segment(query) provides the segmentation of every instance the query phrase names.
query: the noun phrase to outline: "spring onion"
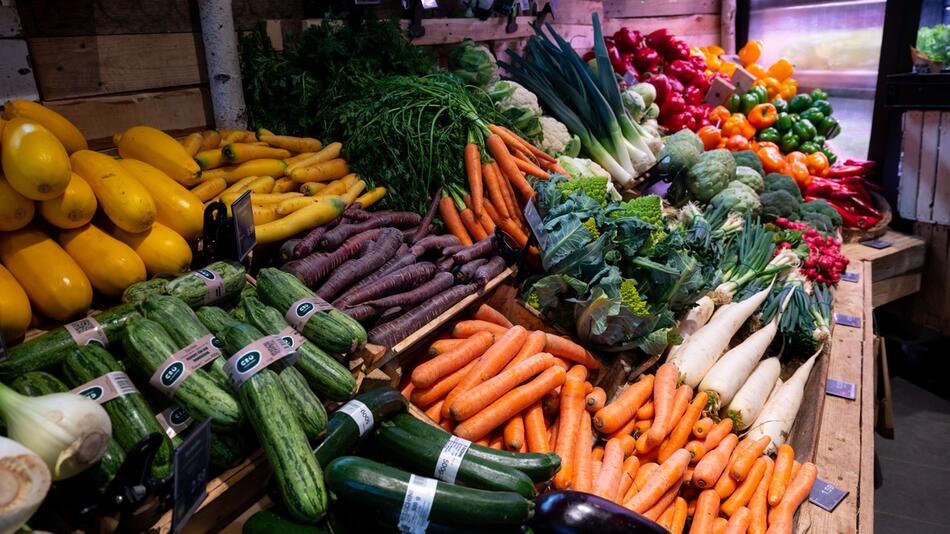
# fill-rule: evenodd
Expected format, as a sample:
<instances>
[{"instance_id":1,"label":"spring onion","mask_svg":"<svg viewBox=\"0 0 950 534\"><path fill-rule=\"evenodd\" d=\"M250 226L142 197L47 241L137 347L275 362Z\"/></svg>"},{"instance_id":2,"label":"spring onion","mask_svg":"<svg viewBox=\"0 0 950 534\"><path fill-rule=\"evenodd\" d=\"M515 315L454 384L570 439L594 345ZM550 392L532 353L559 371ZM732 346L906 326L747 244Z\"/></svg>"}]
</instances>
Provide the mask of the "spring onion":
<instances>
[{"instance_id":1,"label":"spring onion","mask_svg":"<svg viewBox=\"0 0 950 534\"><path fill-rule=\"evenodd\" d=\"M0 533L5 534L15 532L33 515L44 499L50 487L51 479L49 470L41 458L35 453L12 439L0 437Z\"/></svg>"}]
</instances>

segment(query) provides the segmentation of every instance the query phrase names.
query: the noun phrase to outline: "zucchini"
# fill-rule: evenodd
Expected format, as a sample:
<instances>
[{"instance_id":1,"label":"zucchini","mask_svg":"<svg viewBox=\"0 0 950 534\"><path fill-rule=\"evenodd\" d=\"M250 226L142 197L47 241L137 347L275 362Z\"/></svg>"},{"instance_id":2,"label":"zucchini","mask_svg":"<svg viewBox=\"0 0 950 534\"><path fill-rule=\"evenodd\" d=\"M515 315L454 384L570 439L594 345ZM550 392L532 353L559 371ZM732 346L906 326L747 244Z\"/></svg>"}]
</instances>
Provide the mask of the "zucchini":
<instances>
[{"instance_id":1,"label":"zucchini","mask_svg":"<svg viewBox=\"0 0 950 534\"><path fill-rule=\"evenodd\" d=\"M302 427L309 441L315 441L325 434L327 427L327 416L325 408L318 397L309 387L304 377L295 367L285 365L283 369L277 370L280 379L283 384L284 392L290 405Z\"/></svg>"},{"instance_id":2,"label":"zucchini","mask_svg":"<svg viewBox=\"0 0 950 534\"><path fill-rule=\"evenodd\" d=\"M154 295L143 301L139 307L146 318L161 324L179 350L207 336L212 334L197 317L192 309L183 301L175 297L164 295ZM219 356L213 360L204 368L208 373L221 387L226 388L230 386L227 374L224 369L224 363L225 359ZM219 348L220 343L214 337L211 344Z\"/></svg>"},{"instance_id":3,"label":"zucchini","mask_svg":"<svg viewBox=\"0 0 950 534\"><path fill-rule=\"evenodd\" d=\"M222 470L228 469L236 465L246 458L250 450L246 439L239 432L212 432L211 437L209 453L209 457L210 465L217 469Z\"/></svg>"},{"instance_id":4,"label":"zucchini","mask_svg":"<svg viewBox=\"0 0 950 534\"><path fill-rule=\"evenodd\" d=\"M242 534L330 534L330 531L322 526L318 526L299 523L269 510L263 510L255 513L247 519L242 528Z\"/></svg>"},{"instance_id":5,"label":"zucchini","mask_svg":"<svg viewBox=\"0 0 950 534\"><path fill-rule=\"evenodd\" d=\"M154 413L141 393L134 391L101 404L108 414L112 425L112 436L126 452L147 435L157 432L164 439L152 460L151 473L155 478L162 479L171 476L173 447L155 417ZM63 364L63 373L66 380L72 387L76 388L108 373L120 370L119 364L107 350L95 344L91 344L73 350L66 357Z\"/></svg>"},{"instance_id":6,"label":"zucchini","mask_svg":"<svg viewBox=\"0 0 950 534\"><path fill-rule=\"evenodd\" d=\"M328 465L326 472L328 489L345 505L357 504L375 514L399 514L409 486L410 473L364 458L352 456L345 456L335 460ZM520 525L532 517L534 508L533 502L513 492L480 490L436 481L436 487L428 520L448 526L453 525L464 527L485 527L511 525Z\"/></svg>"},{"instance_id":7,"label":"zucchini","mask_svg":"<svg viewBox=\"0 0 950 534\"><path fill-rule=\"evenodd\" d=\"M57 327L42 335L9 349L9 358L0 362L0 379L10 379L23 373L57 368L62 362L66 352L78 346L65 327ZM110 344L121 340L124 327L128 320L139 315L132 305L121 305L93 316L100 326Z\"/></svg>"},{"instance_id":8,"label":"zucchini","mask_svg":"<svg viewBox=\"0 0 950 534\"><path fill-rule=\"evenodd\" d=\"M466 458L485 461L515 469L527 475L535 482L544 482L553 477L560 470L560 459L555 453L516 453L496 450L491 448L478 445L473 443L466 454ZM435 427L408 414L396 414L392 420L394 424L420 439L429 439L434 440L438 443L443 443L449 439L449 434L440 428Z\"/></svg>"},{"instance_id":9,"label":"zucchini","mask_svg":"<svg viewBox=\"0 0 950 534\"><path fill-rule=\"evenodd\" d=\"M274 470L281 496L286 507L295 518L305 521L315 521L323 515L327 506L327 497L321 468L310 448L305 434L283 390L284 386L277 374L269 368L264 368L249 378L239 387L238 394L241 404L266 455ZM250 325L237 323L223 329L218 335L229 354L234 355L264 335Z\"/></svg>"},{"instance_id":10,"label":"zucchini","mask_svg":"<svg viewBox=\"0 0 950 534\"><path fill-rule=\"evenodd\" d=\"M408 407L408 401L396 389L385 387L361 394L335 412L329 422L326 437L313 451L321 465L326 465L332 460L344 455L353 453L358 446L363 436L373 430L380 421L387 419L395 414L406 411ZM368 427L362 435L353 415L348 414L348 409L358 407L360 403L372 413Z\"/></svg>"},{"instance_id":11,"label":"zucchini","mask_svg":"<svg viewBox=\"0 0 950 534\"><path fill-rule=\"evenodd\" d=\"M196 309L196 315L202 324L209 330L217 335L220 331L229 326L240 322L227 313L224 309L214 306L204 306Z\"/></svg>"},{"instance_id":12,"label":"zucchini","mask_svg":"<svg viewBox=\"0 0 950 534\"><path fill-rule=\"evenodd\" d=\"M68 392L69 388L58 378L48 373L39 371L25 373L14 379L10 385L14 390L24 395L34 397L54 393Z\"/></svg>"},{"instance_id":13,"label":"zucchini","mask_svg":"<svg viewBox=\"0 0 950 534\"><path fill-rule=\"evenodd\" d=\"M305 337L327 352L341 353L352 352L366 344L367 333L360 324L335 308L326 310L313 313L302 328L298 328ZM319 298L293 275L274 268L265 268L258 273L257 284L257 294L264 302L285 314L297 301L307 298Z\"/></svg>"},{"instance_id":14,"label":"zucchini","mask_svg":"<svg viewBox=\"0 0 950 534\"><path fill-rule=\"evenodd\" d=\"M471 458L466 454L462 457L453 479L446 480L443 476L437 476L441 466L439 459L447 440L435 440L419 437L397 426L392 421L384 421L379 426L375 434L375 442L383 456L394 461L408 470L452 483L458 483L469 487L499 491L513 491L529 499L535 497L537 493L531 479L520 471L481 459Z\"/></svg>"},{"instance_id":15,"label":"zucchini","mask_svg":"<svg viewBox=\"0 0 950 534\"><path fill-rule=\"evenodd\" d=\"M212 427L220 430L235 429L242 423L243 418L239 404L233 396L223 389L202 369L197 369L180 384L172 397L173 401L198 420L211 419ZM177 351L175 344L161 326L156 322L137 316L128 322L123 343L127 356L135 369L145 380L149 379L168 357Z\"/></svg>"},{"instance_id":16,"label":"zucchini","mask_svg":"<svg viewBox=\"0 0 950 534\"><path fill-rule=\"evenodd\" d=\"M356 390L356 380L347 368L314 344L305 340L297 349L297 360L294 365L306 379L311 388L325 398L338 401L351 398ZM262 302L254 296L246 296L235 310L241 310L247 322L267 334L277 334L288 328L288 324L280 312Z\"/></svg>"},{"instance_id":17,"label":"zucchini","mask_svg":"<svg viewBox=\"0 0 950 534\"><path fill-rule=\"evenodd\" d=\"M210 264L205 268L178 277L168 282L166 286L166 292L170 295L177 297L193 308L217 302L225 301L239 294L246 286L245 269L241 264L233 261L218 261ZM215 294L210 294L208 289L214 286L219 288Z\"/></svg>"},{"instance_id":18,"label":"zucchini","mask_svg":"<svg viewBox=\"0 0 950 534\"><path fill-rule=\"evenodd\" d=\"M148 297L155 295L165 294L166 286L169 280L161 277L157 277L149 280L134 283L128 286L124 291L122 295L122 302L137 305L144 301Z\"/></svg>"}]
</instances>

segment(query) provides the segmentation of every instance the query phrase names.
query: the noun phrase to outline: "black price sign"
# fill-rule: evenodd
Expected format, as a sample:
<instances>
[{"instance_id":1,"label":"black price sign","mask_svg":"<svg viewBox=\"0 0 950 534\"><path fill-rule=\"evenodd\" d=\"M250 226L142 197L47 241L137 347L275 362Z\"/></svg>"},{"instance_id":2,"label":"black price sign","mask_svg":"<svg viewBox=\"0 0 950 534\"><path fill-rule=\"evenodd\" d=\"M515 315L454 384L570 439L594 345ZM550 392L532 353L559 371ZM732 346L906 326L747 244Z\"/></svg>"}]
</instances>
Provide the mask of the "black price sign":
<instances>
[{"instance_id":1,"label":"black price sign","mask_svg":"<svg viewBox=\"0 0 950 534\"><path fill-rule=\"evenodd\" d=\"M884 249L893 245L890 241L882 240L867 240L859 243L868 247L878 249Z\"/></svg>"},{"instance_id":2,"label":"black price sign","mask_svg":"<svg viewBox=\"0 0 950 534\"><path fill-rule=\"evenodd\" d=\"M848 495L848 491L839 488L828 482L817 479L810 490L809 497L809 501L823 509L829 512L833 511L842 500Z\"/></svg>"},{"instance_id":3,"label":"black price sign","mask_svg":"<svg viewBox=\"0 0 950 534\"><path fill-rule=\"evenodd\" d=\"M207 419L192 431L175 452L174 461L172 532L176 534L182 531L188 521L207 495L206 488L208 474L210 443L211 434L210 429L210 419Z\"/></svg>"},{"instance_id":4,"label":"black price sign","mask_svg":"<svg viewBox=\"0 0 950 534\"><path fill-rule=\"evenodd\" d=\"M251 200L251 193L249 189L231 204L231 211L233 218L235 237L237 261L243 261L256 244L256 238L255 227L253 221L253 212Z\"/></svg>"},{"instance_id":5,"label":"black price sign","mask_svg":"<svg viewBox=\"0 0 950 534\"><path fill-rule=\"evenodd\" d=\"M546 247L548 237L542 219L533 202L528 201L523 212L530 229L538 241L542 250Z\"/></svg>"}]
</instances>

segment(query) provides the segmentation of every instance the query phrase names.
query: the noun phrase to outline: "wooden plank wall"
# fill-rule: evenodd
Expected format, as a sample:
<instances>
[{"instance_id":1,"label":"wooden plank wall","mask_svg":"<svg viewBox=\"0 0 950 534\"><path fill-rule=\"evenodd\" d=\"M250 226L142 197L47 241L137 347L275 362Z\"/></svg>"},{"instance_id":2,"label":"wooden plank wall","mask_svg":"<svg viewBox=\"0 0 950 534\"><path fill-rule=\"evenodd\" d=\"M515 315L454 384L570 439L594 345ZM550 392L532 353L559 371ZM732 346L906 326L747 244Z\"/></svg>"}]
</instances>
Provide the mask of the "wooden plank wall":
<instances>
[{"instance_id":1,"label":"wooden plank wall","mask_svg":"<svg viewBox=\"0 0 950 534\"><path fill-rule=\"evenodd\" d=\"M20 98L36 99L38 97L36 84L32 69L30 65L27 43L23 36L23 28L16 8L11 5L0 5L0 100Z\"/></svg>"}]
</instances>

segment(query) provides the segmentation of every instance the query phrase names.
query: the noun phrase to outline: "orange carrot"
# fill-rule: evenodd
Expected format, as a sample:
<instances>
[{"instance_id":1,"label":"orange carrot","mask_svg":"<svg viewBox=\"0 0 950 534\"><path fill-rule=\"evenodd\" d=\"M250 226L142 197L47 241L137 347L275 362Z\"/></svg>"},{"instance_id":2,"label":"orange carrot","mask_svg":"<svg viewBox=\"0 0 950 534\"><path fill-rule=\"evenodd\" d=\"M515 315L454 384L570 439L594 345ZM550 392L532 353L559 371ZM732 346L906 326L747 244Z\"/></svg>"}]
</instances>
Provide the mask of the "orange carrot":
<instances>
[{"instance_id":1,"label":"orange carrot","mask_svg":"<svg viewBox=\"0 0 950 534\"><path fill-rule=\"evenodd\" d=\"M635 476L634 481L624 496L623 502L627 502L629 500L646 486L660 466L653 462L647 462L641 464Z\"/></svg>"},{"instance_id":2,"label":"orange carrot","mask_svg":"<svg viewBox=\"0 0 950 534\"><path fill-rule=\"evenodd\" d=\"M524 421L525 431L525 439L528 451L535 453L546 453L550 451L547 445L548 438L543 413L540 402L535 402L524 411L522 415Z\"/></svg>"},{"instance_id":3,"label":"orange carrot","mask_svg":"<svg viewBox=\"0 0 950 534\"><path fill-rule=\"evenodd\" d=\"M479 333L488 333L493 335L493 339L506 333L510 327L505 327L492 322L475 319L458 321L453 328L452 335L456 338L467 338Z\"/></svg>"},{"instance_id":4,"label":"orange carrot","mask_svg":"<svg viewBox=\"0 0 950 534\"><path fill-rule=\"evenodd\" d=\"M659 447L655 447L645 453L641 454L637 453L638 457L643 461L650 462L658 462L658 455Z\"/></svg>"},{"instance_id":5,"label":"orange carrot","mask_svg":"<svg viewBox=\"0 0 950 534\"><path fill-rule=\"evenodd\" d=\"M519 246L522 247L526 246L529 239L528 235L519 226L516 222L509 218L505 218L498 222L498 226L507 234L512 237Z\"/></svg>"},{"instance_id":6,"label":"orange carrot","mask_svg":"<svg viewBox=\"0 0 950 534\"><path fill-rule=\"evenodd\" d=\"M405 385L401 388L400 392L404 398L409 399L413 390L414 390L414 386L411 381L406 381Z\"/></svg>"},{"instance_id":7,"label":"orange carrot","mask_svg":"<svg viewBox=\"0 0 950 534\"><path fill-rule=\"evenodd\" d=\"M652 400L649 400L642 406L637 410L636 414L636 418L641 420L648 419L652 419L654 416L654 404Z\"/></svg>"},{"instance_id":8,"label":"orange carrot","mask_svg":"<svg viewBox=\"0 0 950 534\"><path fill-rule=\"evenodd\" d=\"M559 427L559 420L555 419L553 424L548 431L548 451L554 451L556 444L556 440Z\"/></svg>"},{"instance_id":9,"label":"orange carrot","mask_svg":"<svg viewBox=\"0 0 950 534\"><path fill-rule=\"evenodd\" d=\"M502 126L489 125L489 130L498 135L503 137L507 134L522 145L533 155L541 161L556 162L555 158L535 147L530 143L522 139L510 130Z\"/></svg>"},{"instance_id":10,"label":"orange carrot","mask_svg":"<svg viewBox=\"0 0 950 534\"><path fill-rule=\"evenodd\" d=\"M592 460L596 460L601 461L604 455L604 446L600 445L596 445L592 449L591 457L592 455Z\"/></svg>"},{"instance_id":11,"label":"orange carrot","mask_svg":"<svg viewBox=\"0 0 950 534\"><path fill-rule=\"evenodd\" d=\"M474 241L480 241L487 237L487 233L478 221L474 213L471 209L467 208L458 213L465 228Z\"/></svg>"},{"instance_id":12,"label":"orange carrot","mask_svg":"<svg viewBox=\"0 0 950 534\"><path fill-rule=\"evenodd\" d=\"M428 353L433 356L447 352L447 351L457 347L466 341L465 339L446 338L436 340L431 344Z\"/></svg>"},{"instance_id":13,"label":"orange carrot","mask_svg":"<svg viewBox=\"0 0 950 534\"><path fill-rule=\"evenodd\" d=\"M570 367L567 375L568 379L579 380L577 381L585 382L585 388L584 392L585 398L591 388L588 388L589 384L590 383L586 383L588 375L587 368L581 365L575 365Z\"/></svg>"},{"instance_id":14,"label":"orange carrot","mask_svg":"<svg viewBox=\"0 0 950 534\"><path fill-rule=\"evenodd\" d=\"M502 138L508 148L512 151L516 151L524 153L529 151L527 146L528 142L513 132L505 128L494 125L490 125L488 130Z\"/></svg>"},{"instance_id":15,"label":"orange carrot","mask_svg":"<svg viewBox=\"0 0 950 534\"><path fill-rule=\"evenodd\" d=\"M482 175L485 187L491 202L492 210L490 210L486 204L484 209L488 210L496 224L500 223L500 219L511 217L502 189L501 178L497 175L495 170L491 163L482 163ZM490 212L497 210L497 215Z\"/></svg>"},{"instance_id":16,"label":"orange carrot","mask_svg":"<svg viewBox=\"0 0 950 534\"><path fill-rule=\"evenodd\" d=\"M769 457L765 456L766 464L766 469L761 480L756 489L748 505L751 513L751 523L748 530L749 534L765 534L767 529L768 495L770 484L774 471L774 463Z\"/></svg>"},{"instance_id":17,"label":"orange carrot","mask_svg":"<svg viewBox=\"0 0 950 534\"><path fill-rule=\"evenodd\" d=\"M722 517L718 517L714 520L712 530L712 534L723 534L728 526L728 520Z\"/></svg>"},{"instance_id":18,"label":"orange carrot","mask_svg":"<svg viewBox=\"0 0 950 534\"><path fill-rule=\"evenodd\" d=\"M719 494L720 499L724 500L731 496L738 486L738 482L729 476L729 469L731 461L716 482L713 488ZM737 446L736 451L740 448Z\"/></svg>"},{"instance_id":19,"label":"orange carrot","mask_svg":"<svg viewBox=\"0 0 950 534\"><path fill-rule=\"evenodd\" d=\"M646 518L656 521L665 509L671 506L675 500L682 484L682 479L680 479L661 496L657 502L642 514Z\"/></svg>"},{"instance_id":20,"label":"orange carrot","mask_svg":"<svg viewBox=\"0 0 950 534\"><path fill-rule=\"evenodd\" d=\"M480 224L488 235L493 234L495 230L496 224L488 214L483 203L483 212L478 216L478 220Z\"/></svg>"},{"instance_id":21,"label":"orange carrot","mask_svg":"<svg viewBox=\"0 0 950 534\"><path fill-rule=\"evenodd\" d=\"M801 465L798 461L794 461L793 464L789 479L790 480L794 479L797 475Z\"/></svg>"},{"instance_id":22,"label":"orange carrot","mask_svg":"<svg viewBox=\"0 0 950 534\"><path fill-rule=\"evenodd\" d=\"M676 505L672 504L666 508L666 509L660 516L656 523L668 531L670 531L672 527L673 515L675 510L675 506Z\"/></svg>"},{"instance_id":23,"label":"orange carrot","mask_svg":"<svg viewBox=\"0 0 950 534\"><path fill-rule=\"evenodd\" d=\"M593 460L591 463L591 476L594 480L598 476L601 470L602 466L602 462L598 460Z\"/></svg>"},{"instance_id":24,"label":"orange carrot","mask_svg":"<svg viewBox=\"0 0 950 534\"><path fill-rule=\"evenodd\" d=\"M668 439L661 447L658 457L659 461L664 461L674 451L685 446L690 433L706 405L708 395L704 392L700 392L695 396L683 415L673 429Z\"/></svg>"},{"instance_id":25,"label":"orange carrot","mask_svg":"<svg viewBox=\"0 0 950 534\"><path fill-rule=\"evenodd\" d=\"M693 514L693 521L690 530L690 534L712 534L714 521L718 516L720 504L720 499L717 493L713 490L706 490L701 492L696 502L696 508Z\"/></svg>"},{"instance_id":26,"label":"orange carrot","mask_svg":"<svg viewBox=\"0 0 950 534\"><path fill-rule=\"evenodd\" d=\"M474 415L515 387L525 382L554 365L554 358L549 353L539 353L525 360L516 366L490 378L455 397L449 412L456 421L464 420Z\"/></svg>"},{"instance_id":27,"label":"orange carrot","mask_svg":"<svg viewBox=\"0 0 950 534\"><path fill-rule=\"evenodd\" d=\"M459 213L451 196L445 195L440 199L439 206L439 212L447 230L458 238L460 243L468 247L473 244L471 237L468 234L461 220Z\"/></svg>"},{"instance_id":28,"label":"orange carrot","mask_svg":"<svg viewBox=\"0 0 950 534\"><path fill-rule=\"evenodd\" d=\"M548 391L564 382L566 374L561 368L556 366L548 369L538 377L526 384L514 389L474 416L459 424L455 429L455 434L465 439L472 441L482 438L517 413L522 411L538 400Z\"/></svg>"},{"instance_id":29,"label":"orange carrot","mask_svg":"<svg viewBox=\"0 0 950 534\"><path fill-rule=\"evenodd\" d=\"M762 454L771 441L770 436L763 436L743 450L742 454L733 461L729 474L735 481L743 481L750 471L753 465Z\"/></svg>"},{"instance_id":30,"label":"orange carrot","mask_svg":"<svg viewBox=\"0 0 950 534\"><path fill-rule=\"evenodd\" d=\"M582 413L586 414L584 407L584 382L577 380L567 380L562 387L561 392L559 420L560 422L556 444L555 451L561 459L561 468L554 478L554 486L558 489L568 489L573 480L575 468L573 464L577 433L581 425Z\"/></svg>"},{"instance_id":31,"label":"orange carrot","mask_svg":"<svg viewBox=\"0 0 950 534\"><path fill-rule=\"evenodd\" d=\"M523 215L519 206L519 203L512 186L511 182L501 169L496 161L492 165L494 170L499 178L499 182L502 194L509 212L509 216L516 224L521 225Z\"/></svg>"},{"instance_id":32,"label":"orange carrot","mask_svg":"<svg viewBox=\"0 0 950 534\"><path fill-rule=\"evenodd\" d=\"M626 435L624 436L620 436L612 439L620 440L619 441L622 447L624 457L632 455L635 451L636 440L630 435Z\"/></svg>"},{"instance_id":33,"label":"orange carrot","mask_svg":"<svg viewBox=\"0 0 950 534\"><path fill-rule=\"evenodd\" d=\"M504 426L503 435L506 448L510 451L517 451L521 449L525 441L525 426L521 414L517 414L510 419Z\"/></svg>"},{"instance_id":34,"label":"orange carrot","mask_svg":"<svg viewBox=\"0 0 950 534\"><path fill-rule=\"evenodd\" d=\"M447 376L440 379L431 386L427 388L418 388L413 391L410 397L411 402L416 405L421 407L425 407L443 398L458 385L459 382L473 370L478 360L479 359L475 359L460 369Z\"/></svg>"},{"instance_id":35,"label":"orange carrot","mask_svg":"<svg viewBox=\"0 0 950 534\"><path fill-rule=\"evenodd\" d=\"M491 438L489 442L489 447L498 450L504 450L504 439L502 433L495 433Z\"/></svg>"},{"instance_id":36,"label":"orange carrot","mask_svg":"<svg viewBox=\"0 0 950 534\"><path fill-rule=\"evenodd\" d=\"M519 170L524 173L538 178L544 180L548 179L548 172L536 165L524 159L514 158L514 162Z\"/></svg>"},{"instance_id":37,"label":"orange carrot","mask_svg":"<svg viewBox=\"0 0 950 534\"><path fill-rule=\"evenodd\" d=\"M808 498L809 493L817 477L817 467L809 462L801 465L798 473L789 483L781 501L769 512L768 519L769 527L766 534L791 534L795 512L804 500Z\"/></svg>"},{"instance_id":38,"label":"orange carrot","mask_svg":"<svg viewBox=\"0 0 950 534\"><path fill-rule=\"evenodd\" d=\"M700 419L693 425L692 429L692 433L696 438L703 439L711 429L715 423L711 417L705 417Z\"/></svg>"},{"instance_id":39,"label":"orange carrot","mask_svg":"<svg viewBox=\"0 0 950 534\"><path fill-rule=\"evenodd\" d=\"M616 493L620 483L620 479L623 472L624 454L623 446L618 437L608 441L604 449L604 455L601 470L593 485L593 493L599 496L612 501L616 500Z\"/></svg>"},{"instance_id":40,"label":"orange carrot","mask_svg":"<svg viewBox=\"0 0 950 534\"><path fill-rule=\"evenodd\" d=\"M720 442L728 435L730 434L733 426L733 422L730 418L725 418L716 423L712 429L707 433L707 437L702 441L696 441L688 443L687 448L693 456L694 463L700 461L708 452L717 447ZM694 444L698 444L698 447L690 447Z\"/></svg>"},{"instance_id":41,"label":"orange carrot","mask_svg":"<svg viewBox=\"0 0 950 534\"><path fill-rule=\"evenodd\" d=\"M583 412L580 418L580 427L579 432L576 437L574 456L574 478L571 484L571 488L576 491L591 492L593 479L592 474L592 466L591 449L593 440L592 435L590 414ZM603 473L603 464L600 472Z\"/></svg>"},{"instance_id":42,"label":"orange carrot","mask_svg":"<svg viewBox=\"0 0 950 534\"><path fill-rule=\"evenodd\" d=\"M567 338L548 333L546 336L546 341L545 350L553 355L558 356L583 365L590 369L596 369L600 368L600 362L588 351L576 343Z\"/></svg>"},{"instance_id":43,"label":"orange carrot","mask_svg":"<svg viewBox=\"0 0 950 534\"><path fill-rule=\"evenodd\" d=\"M764 456L760 456L754 464L747 477L742 482L721 506L721 509L724 514L730 517L737 512L740 508L748 505L766 472L768 464L768 458Z\"/></svg>"},{"instance_id":44,"label":"orange carrot","mask_svg":"<svg viewBox=\"0 0 950 534\"><path fill-rule=\"evenodd\" d=\"M684 478L684 484L688 487L692 487L692 479L694 470L694 466L690 465L687 469Z\"/></svg>"},{"instance_id":45,"label":"orange carrot","mask_svg":"<svg viewBox=\"0 0 950 534\"><path fill-rule=\"evenodd\" d=\"M642 449L638 440L638 452L644 453L660 444L669 432L673 411L674 398L679 371L674 364L667 363L660 366L657 371L654 383L654 394L653 398L655 406L654 423L647 434L644 447Z\"/></svg>"},{"instance_id":46,"label":"orange carrot","mask_svg":"<svg viewBox=\"0 0 950 534\"><path fill-rule=\"evenodd\" d=\"M605 405L606 399L606 393L601 387L594 387L591 391L585 398L585 406L588 411L592 413L595 413Z\"/></svg>"},{"instance_id":47,"label":"orange carrot","mask_svg":"<svg viewBox=\"0 0 950 534\"><path fill-rule=\"evenodd\" d=\"M447 402L443 409L443 417L448 417L455 398L489 378L496 375L520 349L527 336L527 332L522 326L514 326L502 335L496 336L495 341L484 353L471 373L463 378L456 387L448 395Z\"/></svg>"},{"instance_id":48,"label":"orange carrot","mask_svg":"<svg viewBox=\"0 0 950 534\"><path fill-rule=\"evenodd\" d=\"M670 488L681 481L689 462L690 456L684 449L676 452L665 462L660 465L656 472L646 484L643 489L623 504L627 507L637 513L643 513L652 507L663 495Z\"/></svg>"},{"instance_id":49,"label":"orange carrot","mask_svg":"<svg viewBox=\"0 0 950 534\"><path fill-rule=\"evenodd\" d=\"M694 470L693 479L693 484L699 488L703 489L711 487L717 482L723 471L732 453L736 446L738 439L734 434L729 434L720 442L716 448L706 454L703 459L698 462Z\"/></svg>"},{"instance_id":50,"label":"orange carrot","mask_svg":"<svg viewBox=\"0 0 950 534\"><path fill-rule=\"evenodd\" d=\"M533 355L543 352L545 340L543 331L531 331L525 341L518 353L506 366L503 370L508 370Z\"/></svg>"},{"instance_id":51,"label":"orange carrot","mask_svg":"<svg viewBox=\"0 0 950 534\"><path fill-rule=\"evenodd\" d=\"M544 413L548 415L558 415L560 408L560 388L557 388L549 392L542 398L542 408Z\"/></svg>"},{"instance_id":52,"label":"orange carrot","mask_svg":"<svg viewBox=\"0 0 950 534\"><path fill-rule=\"evenodd\" d=\"M444 419L440 422L439 426L445 430L446 432L453 433L455 425L453 421L449 419ZM487 446L487 439L484 443L479 443L479 444Z\"/></svg>"},{"instance_id":53,"label":"orange carrot","mask_svg":"<svg viewBox=\"0 0 950 534\"><path fill-rule=\"evenodd\" d=\"M635 417L629 420L621 427L613 432L607 434L605 438L610 439L626 435L632 435L638 421L637 421Z\"/></svg>"},{"instance_id":54,"label":"orange carrot","mask_svg":"<svg viewBox=\"0 0 950 534\"><path fill-rule=\"evenodd\" d=\"M736 512L731 515L723 534L746 534L752 519L751 513L749 509L745 507L740 507Z\"/></svg>"},{"instance_id":55,"label":"orange carrot","mask_svg":"<svg viewBox=\"0 0 950 534\"><path fill-rule=\"evenodd\" d=\"M443 399L433 404L433 405L425 411L425 414L431 418L438 424L441 420L441 409L445 399Z\"/></svg>"},{"instance_id":56,"label":"orange carrot","mask_svg":"<svg viewBox=\"0 0 950 534\"><path fill-rule=\"evenodd\" d=\"M437 356L421 364L414 369L411 375L412 383L419 388L426 388L431 386L440 379L463 367L483 354L493 344L494 336L487 332L478 332L467 339L464 343L453 349Z\"/></svg>"},{"instance_id":57,"label":"orange carrot","mask_svg":"<svg viewBox=\"0 0 950 534\"><path fill-rule=\"evenodd\" d=\"M506 216L504 217L498 213L496 209L488 199L485 199L483 202L484 214L489 217L494 224L499 224Z\"/></svg>"},{"instance_id":58,"label":"orange carrot","mask_svg":"<svg viewBox=\"0 0 950 534\"><path fill-rule=\"evenodd\" d=\"M472 206L470 206L477 217L482 215L483 185L481 169L481 155L477 145L473 143L468 143L465 147L464 152L465 168L472 199Z\"/></svg>"},{"instance_id":59,"label":"orange carrot","mask_svg":"<svg viewBox=\"0 0 950 534\"><path fill-rule=\"evenodd\" d=\"M488 447L490 443L490 441L489 436L488 436L483 437L483 438L473 442L474 443L483 446Z\"/></svg>"},{"instance_id":60,"label":"orange carrot","mask_svg":"<svg viewBox=\"0 0 950 534\"><path fill-rule=\"evenodd\" d=\"M768 504L773 507L780 502L785 490L785 487L790 479L792 469L794 462L794 451L791 446L787 444L783 444L777 450L774 469L774 473L768 491Z\"/></svg>"},{"instance_id":61,"label":"orange carrot","mask_svg":"<svg viewBox=\"0 0 950 534\"><path fill-rule=\"evenodd\" d=\"M621 427L628 421L634 418L635 412L649 397L653 390L654 375L645 375L637 382L629 386L616 398L595 414L594 425L601 433L609 433Z\"/></svg>"},{"instance_id":62,"label":"orange carrot","mask_svg":"<svg viewBox=\"0 0 950 534\"><path fill-rule=\"evenodd\" d=\"M474 319L485 321L496 324L505 328L510 328L514 325L501 313L487 304L481 304L474 314Z\"/></svg>"},{"instance_id":63,"label":"orange carrot","mask_svg":"<svg viewBox=\"0 0 950 534\"><path fill-rule=\"evenodd\" d=\"M622 504L623 499L632 485L640 467L640 460L635 456L631 455L625 459L622 468L622 473L615 496L614 502Z\"/></svg>"},{"instance_id":64,"label":"orange carrot","mask_svg":"<svg viewBox=\"0 0 950 534\"><path fill-rule=\"evenodd\" d=\"M669 529L672 534L682 534L687 518L688 506L686 500L678 496L674 503L674 511L672 523L670 529Z\"/></svg>"}]
</instances>

